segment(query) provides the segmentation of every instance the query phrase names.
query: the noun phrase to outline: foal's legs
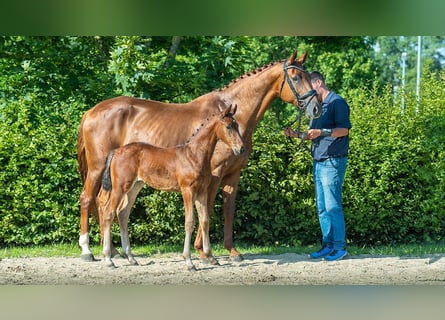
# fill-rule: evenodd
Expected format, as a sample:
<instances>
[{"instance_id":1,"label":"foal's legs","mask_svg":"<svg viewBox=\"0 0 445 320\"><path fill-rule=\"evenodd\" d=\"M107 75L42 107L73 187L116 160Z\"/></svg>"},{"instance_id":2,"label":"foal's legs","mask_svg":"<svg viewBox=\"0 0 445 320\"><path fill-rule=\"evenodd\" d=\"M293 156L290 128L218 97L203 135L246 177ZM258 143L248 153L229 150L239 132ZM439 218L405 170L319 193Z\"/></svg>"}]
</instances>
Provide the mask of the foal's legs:
<instances>
[{"instance_id":1,"label":"foal's legs","mask_svg":"<svg viewBox=\"0 0 445 320\"><path fill-rule=\"evenodd\" d=\"M183 257L185 260L186 266L189 271L195 271L196 269L192 262L190 249L191 243L192 234L194 229L194 222L193 199L193 192L188 188L182 190L182 194L184 203L185 215L185 237L184 244Z\"/></svg>"},{"instance_id":2,"label":"foal's legs","mask_svg":"<svg viewBox=\"0 0 445 320\"><path fill-rule=\"evenodd\" d=\"M128 229L128 224L129 216L131 212L131 204L133 204L138 194L144 185L143 183L139 183L134 185L132 189L128 192L125 201L122 201L118 210L118 217L120 228L121 239L123 252L124 255L132 265L138 265L138 264L131 252L130 242L129 238Z\"/></svg>"},{"instance_id":3,"label":"foal's legs","mask_svg":"<svg viewBox=\"0 0 445 320\"><path fill-rule=\"evenodd\" d=\"M111 227L114 217L116 210L116 204L115 206L116 201L113 199L111 194L109 201L104 202L100 200L99 203L101 203L100 208L102 215L101 223L101 227L103 231L103 251L102 251L104 258L105 264L108 266L113 267L115 266L111 259ZM110 193L104 192L101 189L101 194L105 195Z\"/></svg>"},{"instance_id":4,"label":"foal's legs","mask_svg":"<svg viewBox=\"0 0 445 320\"><path fill-rule=\"evenodd\" d=\"M113 249L111 239L111 226L113 222L116 212L122 211L122 208L125 208L128 204L128 197L126 193L120 188L117 186L110 191L105 191L101 189L98 196L99 211L102 217L101 220L101 229L103 233L103 253L105 264L108 266L113 267L115 266L111 259Z\"/></svg>"},{"instance_id":5,"label":"foal's legs","mask_svg":"<svg viewBox=\"0 0 445 320\"><path fill-rule=\"evenodd\" d=\"M210 263L214 265L219 265L218 261L213 257L211 247L209 236L210 219L209 212L207 208L207 194L203 194L197 197L195 204L198 213L199 223L201 227L202 239L203 248L202 246L203 253Z\"/></svg>"},{"instance_id":6,"label":"foal's legs","mask_svg":"<svg viewBox=\"0 0 445 320\"><path fill-rule=\"evenodd\" d=\"M213 177L211 182L207 189L203 191L207 193L206 197L207 209L209 220L213 210L214 203L221 179ZM198 229L195 240L194 244L194 248L199 252L200 258L201 260L205 260L209 259L210 262L210 257L204 252L203 247L203 233L202 229L201 222L199 222Z\"/></svg>"},{"instance_id":7,"label":"foal's legs","mask_svg":"<svg viewBox=\"0 0 445 320\"><path fill-rule=\"evenodd\" d=\"M233 223L235 208L235 203L237 190L240 177L240 171L231 175L225 177L222 183L223 189L222 193L223 197L224 225L224 246L230 253L231 260L240 261L243 259L240 253L235 248L233 244ZM213 178L211 184L208 189L208 211L211 216L217 192L221 180ZM195 249L200 253L200 258L203 259L208 258L203 251L203 247L201 226L199 223L198 230L194 244Z\"/></svg>"}]
</instances>

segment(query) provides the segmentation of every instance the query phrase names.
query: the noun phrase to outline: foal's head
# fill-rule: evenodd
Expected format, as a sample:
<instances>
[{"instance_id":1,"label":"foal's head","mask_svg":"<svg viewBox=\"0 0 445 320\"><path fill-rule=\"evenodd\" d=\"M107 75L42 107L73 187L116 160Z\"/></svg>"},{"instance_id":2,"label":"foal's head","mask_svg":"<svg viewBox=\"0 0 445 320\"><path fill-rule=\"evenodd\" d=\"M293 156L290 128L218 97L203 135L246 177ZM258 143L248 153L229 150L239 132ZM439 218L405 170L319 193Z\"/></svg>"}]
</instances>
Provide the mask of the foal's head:
<instances>
[{"instance_id":1,"label":"foal's head","mask_svg":"<svg viewBox=\"0 0 445 320\"><path fill-rule=\"evenodd\" d=\"M245 150L244 144L238 128L238 124L233 117L237 109L236 103L234 106L230 105L230 106L226 108L219 106L221 113L220 118L220 122L216 129L216 133L217 137L225 143L231 148L235 155L241 155Z\"/></svg>"}]
</instances>

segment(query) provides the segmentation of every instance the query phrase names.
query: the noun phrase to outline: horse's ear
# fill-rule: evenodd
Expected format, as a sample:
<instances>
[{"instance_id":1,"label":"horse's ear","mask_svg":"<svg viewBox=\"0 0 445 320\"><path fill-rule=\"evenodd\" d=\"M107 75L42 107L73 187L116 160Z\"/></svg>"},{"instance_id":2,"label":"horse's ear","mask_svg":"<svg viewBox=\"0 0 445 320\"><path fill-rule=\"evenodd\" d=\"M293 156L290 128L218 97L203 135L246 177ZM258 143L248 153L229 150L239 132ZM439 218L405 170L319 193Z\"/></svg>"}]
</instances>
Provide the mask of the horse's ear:
<instances>
[{"instance_id":1,"label":"horse's ear","mask_svg":"<svg viewBox=\"0 0 445 320\"><path fill-rule=\"evenodd\" d=\"M234 104L232 108L231 107L232 111L231 114L232 112L232 116L236 113L237 109L237 104Z\"/></svg>"},{"instance_id":2,"label":"horse's ear","mask_svg":"<svg viewBox=\"0 0 445 320\"><path fill-rule=\"evenodd\" d=\"M229 107L226 108L223 113L223 118L226 117L230 116L231 118L236 112L237 108L237 104L232 105L231 103L229 106Z\"/></svg>"},{"instance_id":3,"label":"horse's ear","mask_svg":"<svg viewBox=\"0 0 445 320\"><path fill-rule=\"evenodd\" d=\"M288 63L289 65L294 63L295 61L302 65L305 62L307 55L308 52L307 51L301 56L296 60L297 54L298 54L297 49L291 56L288 60Z\"/></svg>"},{"instance_id":4,"label":"horse's ear","mask_svg":"<svg viewBox=\"0 0 445 320\"><path fill-rule=\"evenodd\" d=\"M288 63L289 65L294 63L295 60L297 56L297 50L295 50L295 51L288 60Z\"/></svg>"},{"instance_id":5,"label":"horse's ear","mask_svg":"<svg viewBox=\"0 0 445 320\"><path fill-rule=\"evenodd\" d=\"M230 106L223 108L220 103L218 106L221 113L221 118L224 118L230 113L231 105L228 105Z\"/></svg>"},{"instance_id":6,"label":"horse's ear","mask_svg":"<svg viewBox=\"0 0 445 320\"><path fill-rule=\"evenodd\" d=\"M308 52L306 51L302 56L298 58L297 62L301 64L302 65L303 65L306 59Z\"/></svg>"}]
</instances>

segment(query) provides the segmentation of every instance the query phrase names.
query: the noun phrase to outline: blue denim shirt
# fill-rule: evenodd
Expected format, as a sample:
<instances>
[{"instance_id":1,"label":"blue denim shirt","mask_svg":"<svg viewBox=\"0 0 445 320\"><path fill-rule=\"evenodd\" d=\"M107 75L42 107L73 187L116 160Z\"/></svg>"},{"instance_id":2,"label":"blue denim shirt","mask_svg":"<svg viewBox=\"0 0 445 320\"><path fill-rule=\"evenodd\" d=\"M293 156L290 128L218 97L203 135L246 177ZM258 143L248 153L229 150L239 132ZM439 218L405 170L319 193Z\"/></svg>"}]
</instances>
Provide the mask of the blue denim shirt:
<instances>
[{"instance_id":1,"label":"blue denim shirt","mask_svg":"<svg viewBox=\"0 0 445 320\"><path fill-rule=\"evenodd\" d=\"M352 126L350 120L350 110L348 105L344 99L339 95L332 91L331 90L322 103L322 113L320 117L311 121L310 126L311 129L320 129L324 128L328 129L341 128L346 128L350 129ZM330 136L324 137L320 136L312 142L311 152L315 161L322 161L331 158L347 156L349 148L349 135L343 137L337 138Z\"/></svg>"}]
</instances>

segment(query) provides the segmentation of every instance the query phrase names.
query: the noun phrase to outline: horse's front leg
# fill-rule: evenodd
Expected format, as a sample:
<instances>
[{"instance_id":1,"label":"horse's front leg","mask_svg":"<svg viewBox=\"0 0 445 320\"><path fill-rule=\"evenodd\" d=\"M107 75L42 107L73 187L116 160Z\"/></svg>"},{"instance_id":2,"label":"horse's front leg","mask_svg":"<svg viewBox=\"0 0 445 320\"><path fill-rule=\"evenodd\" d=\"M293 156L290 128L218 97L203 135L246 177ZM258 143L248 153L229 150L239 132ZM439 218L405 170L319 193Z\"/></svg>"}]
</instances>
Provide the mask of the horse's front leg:
<instances>
[{"instance_id":1,"label":"horse's front leg","mask_svg":"<svg viewBox=\"0 0 445 320\"><path fill-rule=\"evenodd\" d=\"M233 242L233 224L235 209L235 203L239 180L240 180L240 172L231 175L224 178L222 184L223 187L222 192L223 199L224 221L224 247L230 252L230 256L232 260L237 261L242 261L243 259L241 255L235 248Z\"/></svg>"},{"instance_id":2,"label":"horse's front leg","mask_svg":"<svg viewBox=\"0 0 445 320\"><path fill-rule=\"evenodd\" d=\"M191 245L191 240L195 222L194 221L193 200L193 196L192 191L188 189L183 189L182 194L184 203L185 215L185 233L184 248L182 256L185 260L186 266L189 271L196 271L196 269L192 262L190 249Z\"/></svg>"},{"instance_id":3,"label":"horse's front leg","mask_svg":"<svg viewBox=\"0 0 445 320\"><path fill-rule=\"evenodd\" d=\"M220 182L220 178L213 177L211 182L208 188L206 189L207 193L206 197L208 217L211 218L212 210L213 212L214 203L219 186ZM195 250L197 250L202 261L210 260L204 251L203 246L203 233L201 224L199 221L198 229L195 240L194 245Z\"/></svg>"},{"instance_id":4,"label":"horse's front leg","mask_svg":"<svg viewBox=\"0 0 445 320\"><path fill-rule=\"evenodd\" d=\"M200 230L202 239L202 244L203 244L202 248L203 254L206 258L206 260L213 265L219 265L218 261L213 257L211 247L209 235L210 219L210 215L208 210L207 193L205 192L198 196L195 204L198 214Z\"/></svg>"},{"instance_id":5,"label":"horse's front leg","mask_svg":"<svg viewBox=\"0 0 445 320\"><path fill-rule=\"evenodd\" d=\"M240 253L235 248L233 244L233 223L235 208L235 203L237 190L240 177L240 171L229 176L224 177L222 184L223 188L222 196L223 195L224 226L224 247L229 251L231 259L234 261L242 261L243 259ZM220 182L220 180L214 178L211 183L208 189L208 200L207 198L209 216L210 218L214 203ZM202 230L201 224L200 223L194 246L199 253L201 259L206 259L208 258L203 251Z\"/></svg>"}]
</instances>

